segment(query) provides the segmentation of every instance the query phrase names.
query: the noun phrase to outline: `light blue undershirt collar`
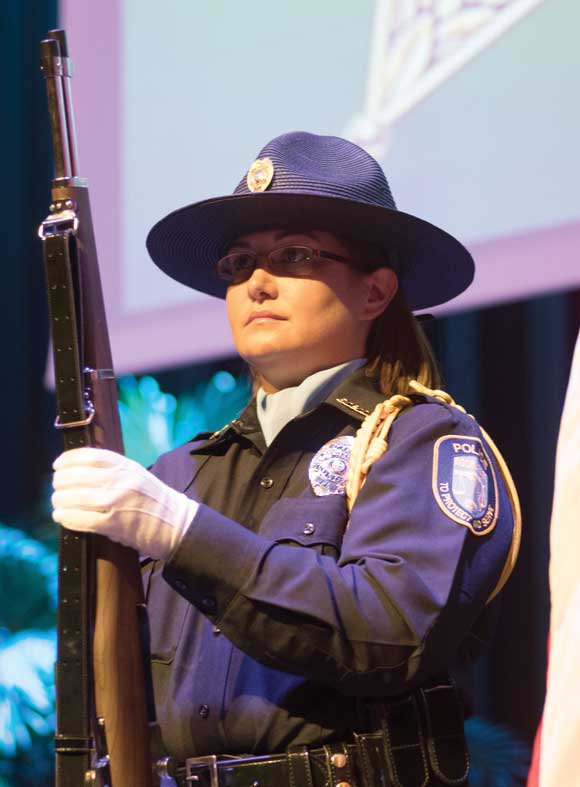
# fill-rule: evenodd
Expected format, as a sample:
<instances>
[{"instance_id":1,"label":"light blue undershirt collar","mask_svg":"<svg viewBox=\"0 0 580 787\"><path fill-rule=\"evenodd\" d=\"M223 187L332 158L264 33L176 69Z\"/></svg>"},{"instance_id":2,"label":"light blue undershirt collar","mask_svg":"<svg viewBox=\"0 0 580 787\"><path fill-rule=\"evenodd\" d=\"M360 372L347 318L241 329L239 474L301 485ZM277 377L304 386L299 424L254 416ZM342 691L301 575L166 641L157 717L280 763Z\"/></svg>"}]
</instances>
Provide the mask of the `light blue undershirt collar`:
<instances>
[{"instance_id":1,"label":"light blue undershirt collar","mask_svg":"<svg viewBox=\"0 0 580 787\"><path fill-rule=\"evenodd\" d=\"M358 358L330 368L321 370L310 375L297 386L287 388L275 393L267 394L261 387L257 393L257 415L265 439L266 445L270 445L276 436L289 421L301 414L313 409L319 404L345 379L357 369L362 367L366 363L366 358Z\"/></svg>"}]
</instances>

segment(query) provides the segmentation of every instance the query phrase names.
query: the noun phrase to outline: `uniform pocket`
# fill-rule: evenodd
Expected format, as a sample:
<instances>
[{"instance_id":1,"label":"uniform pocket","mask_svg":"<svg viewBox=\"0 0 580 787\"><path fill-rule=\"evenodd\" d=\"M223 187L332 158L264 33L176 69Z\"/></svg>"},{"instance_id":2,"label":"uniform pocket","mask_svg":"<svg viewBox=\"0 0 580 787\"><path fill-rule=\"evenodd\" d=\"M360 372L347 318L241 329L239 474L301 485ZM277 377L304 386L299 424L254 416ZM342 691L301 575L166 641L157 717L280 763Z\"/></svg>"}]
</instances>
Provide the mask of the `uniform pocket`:
<instances>
[{"instance_id":1,"label":"uniform pocket","mask_svg":"<svg viewBox=\"0 0 580 787\"><path fill-rule=\"evenodd\" d=\"M315 547L318 551L339 553L347 520L346 500L344 495L330 495L318 497L313 495L308 497L284 498L274 504L262 522L259 531L261 536L280 543L286 543L309 547Z\"/></svg>"}]
</instances>

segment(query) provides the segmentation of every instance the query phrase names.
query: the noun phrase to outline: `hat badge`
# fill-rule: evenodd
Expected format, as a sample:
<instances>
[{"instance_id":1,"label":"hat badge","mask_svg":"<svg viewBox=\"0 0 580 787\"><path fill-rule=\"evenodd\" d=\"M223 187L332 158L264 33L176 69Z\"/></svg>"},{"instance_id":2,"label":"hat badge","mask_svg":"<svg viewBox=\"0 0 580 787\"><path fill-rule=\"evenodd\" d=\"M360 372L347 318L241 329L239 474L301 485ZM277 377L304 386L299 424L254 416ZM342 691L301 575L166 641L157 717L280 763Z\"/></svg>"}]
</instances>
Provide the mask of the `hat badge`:
<instances>
[{"instance_id":1,"label":"hat badge","mask_svg":"<svg viewBox=\"0 0 580 787\"><path fill-rule=\"evenodd\" d=\"M246 179L248 188L253 193L265 191L271 183L274 172L273 162L269 157L255 160L249 168Z\"/></svg>"}]
</instances>

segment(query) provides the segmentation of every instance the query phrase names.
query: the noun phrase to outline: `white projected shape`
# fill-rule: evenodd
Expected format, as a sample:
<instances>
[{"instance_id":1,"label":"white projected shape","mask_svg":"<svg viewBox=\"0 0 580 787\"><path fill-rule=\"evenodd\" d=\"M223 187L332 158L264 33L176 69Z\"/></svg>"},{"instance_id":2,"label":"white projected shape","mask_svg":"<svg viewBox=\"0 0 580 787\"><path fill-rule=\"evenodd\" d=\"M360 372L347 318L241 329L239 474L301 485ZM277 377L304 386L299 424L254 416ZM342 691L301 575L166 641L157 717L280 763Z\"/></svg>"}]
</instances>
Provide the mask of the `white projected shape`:
<instances>
[{"instance_id":1,"label":"white projected shape","mask_svg":"<svg viewBox=\"0 0 580 787\"><path fill-rule=\"evenodd\" d=\"M544 0L376 0L371 49L367 78L365 104L362 113L355 115L347 124L344 135L364 148L377 159L382 160L389 149L391 125Z\"/></svg>"}]
</instances>

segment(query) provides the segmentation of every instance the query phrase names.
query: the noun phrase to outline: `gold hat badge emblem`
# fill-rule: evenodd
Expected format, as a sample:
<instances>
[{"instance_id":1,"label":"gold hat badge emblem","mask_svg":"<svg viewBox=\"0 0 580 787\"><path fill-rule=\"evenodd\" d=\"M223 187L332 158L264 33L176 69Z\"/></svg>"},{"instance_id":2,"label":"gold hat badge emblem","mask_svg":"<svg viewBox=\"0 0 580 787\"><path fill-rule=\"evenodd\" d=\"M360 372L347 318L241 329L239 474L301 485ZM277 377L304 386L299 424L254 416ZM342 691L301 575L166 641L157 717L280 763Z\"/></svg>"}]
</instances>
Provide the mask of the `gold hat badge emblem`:
<instances>
[{"instance_id":1,"label":"gold hat badge emblem","mask_svg":"<svg viewBox=\"0 0 580 787\"><path fill-rule=\"evenodd\" d=\"M247 185L250 191L255 193L265 191L271 183L273 177L274 171L273 163L269 157L255 160L250 167L247 174Z\"/></svg>"}]
</instances>

